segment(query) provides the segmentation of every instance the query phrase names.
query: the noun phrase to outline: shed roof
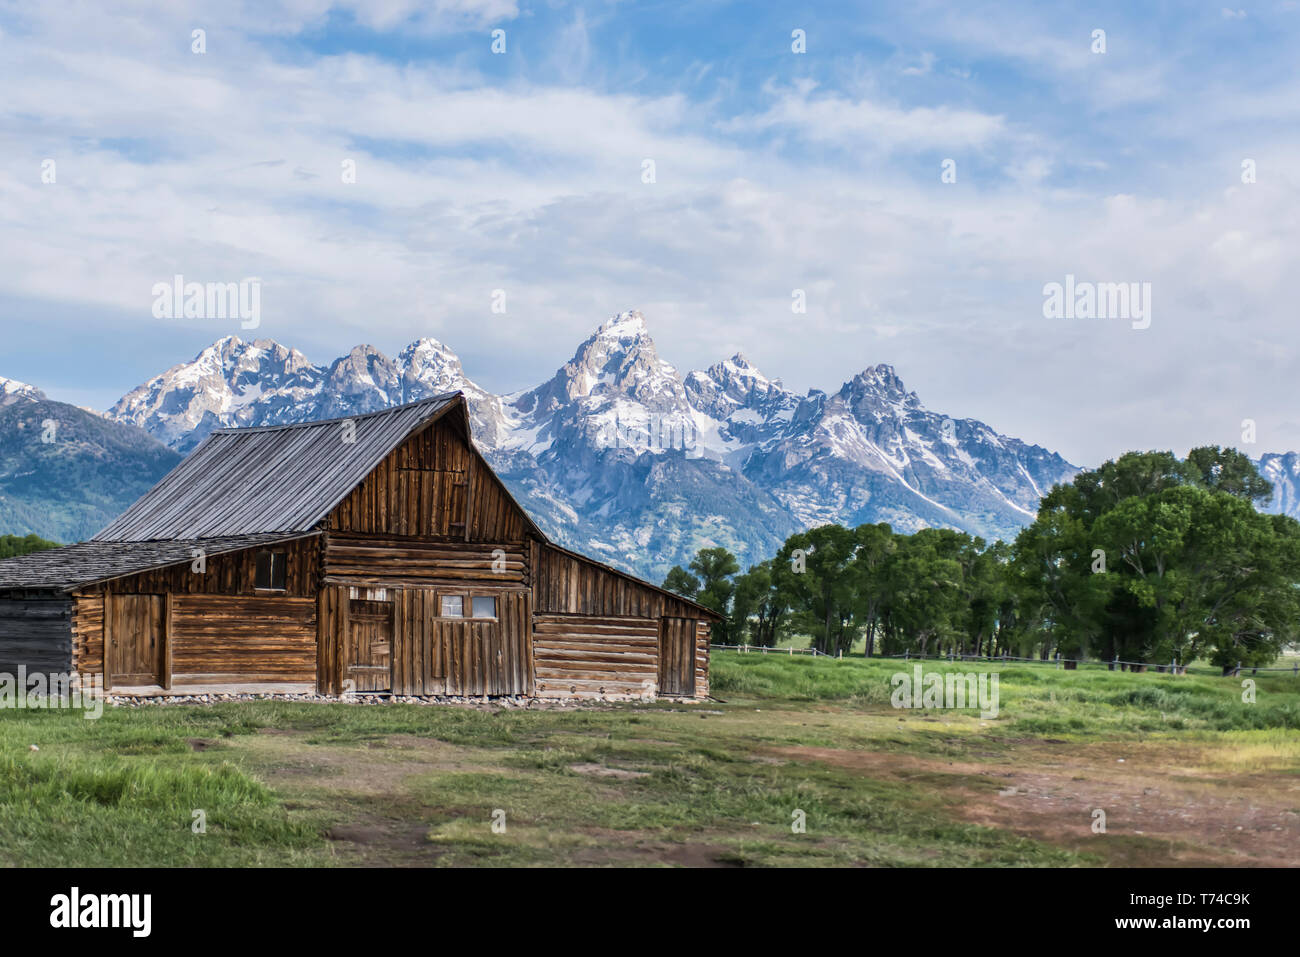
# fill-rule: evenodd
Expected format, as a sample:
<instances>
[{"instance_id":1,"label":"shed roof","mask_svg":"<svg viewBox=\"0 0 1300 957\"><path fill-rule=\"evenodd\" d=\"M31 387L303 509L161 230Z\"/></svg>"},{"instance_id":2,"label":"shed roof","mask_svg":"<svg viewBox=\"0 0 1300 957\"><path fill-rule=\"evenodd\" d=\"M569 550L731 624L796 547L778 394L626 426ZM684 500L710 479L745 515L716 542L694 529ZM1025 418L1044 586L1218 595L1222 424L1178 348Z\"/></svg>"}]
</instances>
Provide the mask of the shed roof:
<instances>
[{"instance_id":1,"label":"shed roof","mask_svg":"<svg viewBox=\"0 0 1300 957\"><path fill-rule=\"evenodd\" d=\"M463 400L460 393L450 393L365 415L299 424L214 431L163 479L107 527L92 538L90 542L133 542L198 539L311 530L406 438Z\"/></svg>"},{"instance_id":2,"label":"shed roof","mask_svg":"<svg viewBox=\"0 0 1300 957\"><path fill-rule=\"evenodd\" d=\"M146 542L88 542L50 549L0 561L0 589L68 590L160 567L193 561L195 549L200 549L208 556L319 534L312 533L277 533L201 539Z\"/></svg>"}]
</instances>

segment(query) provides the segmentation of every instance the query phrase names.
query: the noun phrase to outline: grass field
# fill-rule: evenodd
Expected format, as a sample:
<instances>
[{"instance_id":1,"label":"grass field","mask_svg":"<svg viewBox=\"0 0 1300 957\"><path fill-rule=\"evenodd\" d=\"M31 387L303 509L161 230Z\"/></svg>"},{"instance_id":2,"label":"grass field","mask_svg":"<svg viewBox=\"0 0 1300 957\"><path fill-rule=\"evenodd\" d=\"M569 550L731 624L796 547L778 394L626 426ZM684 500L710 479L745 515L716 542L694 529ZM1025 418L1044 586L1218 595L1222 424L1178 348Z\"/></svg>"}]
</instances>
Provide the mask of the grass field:
<instances>
[{"instance_id":1,"label":"grass field","mask_svg":"<svg viewBox=\"0 0 1300 957\"><path fill-rule=\"evenodd\" d=\"M1240 681L1215 677L1064 671L1042 666L1000 667L1000 715L985 721L974 711L895 710L888 680L900 663L721 652L713 656L713 688L721 702L598 705L550 710L274 702L108 708L99 721L68 711L0 710L0 864L89 866L428 865L973 866L1300 865L1300 682L1289 676L1257 677L1257 702L1242 703ZM206 834L191 829L195 810L205 812ZM1092 831L1097 809L1105 813L1106 833ZM805 832L792 830L796 810L805 813Z\"/></svg>"}]
</instances>

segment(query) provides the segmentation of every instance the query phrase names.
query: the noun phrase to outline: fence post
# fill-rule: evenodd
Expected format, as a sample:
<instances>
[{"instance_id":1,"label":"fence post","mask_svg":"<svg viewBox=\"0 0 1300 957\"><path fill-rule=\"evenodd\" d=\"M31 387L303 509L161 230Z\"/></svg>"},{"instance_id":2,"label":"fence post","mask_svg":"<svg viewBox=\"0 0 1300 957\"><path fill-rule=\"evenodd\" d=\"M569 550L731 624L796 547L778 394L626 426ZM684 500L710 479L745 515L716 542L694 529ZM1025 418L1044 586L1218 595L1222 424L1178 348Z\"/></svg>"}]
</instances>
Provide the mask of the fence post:
<instances>
[{"instance_id":1,"label":"fence post","mask_svg":"<svg viewBox=\"0 0 1300 957\"><path fill-rule=\"evenodd\" d=\"M1236 669L1234 673L1234 677L1239 677L1241 673L1242 663L1239 659Z\"/></svg>"},{"instance_id":2,"label":"fence post","mask_svg":"<svg viewBox=\"0 0 1300 957\"><path fill-rule=\"evenodd\" d=\"M910 649L905 649L904 658L904 660L908 660L909 654Z\"/></svg>"}]
</instances>

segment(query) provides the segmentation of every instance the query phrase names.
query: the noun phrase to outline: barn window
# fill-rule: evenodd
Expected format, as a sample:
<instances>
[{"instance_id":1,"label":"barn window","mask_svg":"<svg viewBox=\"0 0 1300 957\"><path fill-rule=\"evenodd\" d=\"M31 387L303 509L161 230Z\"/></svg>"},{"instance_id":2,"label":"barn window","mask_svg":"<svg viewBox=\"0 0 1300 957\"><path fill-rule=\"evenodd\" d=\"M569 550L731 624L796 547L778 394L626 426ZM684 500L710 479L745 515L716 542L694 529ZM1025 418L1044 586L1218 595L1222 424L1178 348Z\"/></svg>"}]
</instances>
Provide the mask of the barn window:
<instances>
[{"instance_id":1,"label":"barn window","mask_svg":"<svg viewBox=\"0 0 1300 957\"><path fill-rule=\"evenodd\" d=\"M458 595L443 595L441 598L441 616L447 618L464 618L463 597Z\"/></svg>"},{"instance_id":2,"label":"barn window","mask_svg":"<svg viewBox=\"0 0 1300 957\"><path fill-rule=\"evenodd\" d=\"M274 552L264 551L257 554L255 588L262 590L278 590L282 591L286 589L286 580L287 554L283 552Z\"/></svg>"},{"instance_id":3,"label":"barn window","mask_svg":"<svg viewBox=\"0 0 1300 957\"><path fill-rule=\"evenodd\" d=\"M474 596L472 599L472 617L477 618L497 618L496 599L494 596Z\"/></svg>"}]
</instances>

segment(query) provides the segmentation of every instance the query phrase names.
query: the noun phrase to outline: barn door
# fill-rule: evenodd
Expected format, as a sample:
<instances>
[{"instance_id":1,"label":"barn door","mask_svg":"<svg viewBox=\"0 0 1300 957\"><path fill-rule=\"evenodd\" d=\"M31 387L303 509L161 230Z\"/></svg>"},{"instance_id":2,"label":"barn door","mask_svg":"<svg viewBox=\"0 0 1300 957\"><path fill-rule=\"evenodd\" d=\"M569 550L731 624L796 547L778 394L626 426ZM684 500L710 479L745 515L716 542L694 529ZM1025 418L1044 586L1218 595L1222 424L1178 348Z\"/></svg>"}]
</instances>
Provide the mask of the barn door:
<instances>
[{"instance_id":1,"label":"barn door","mask_svg":"<svg viewBox=\"0 0 1300 957\"><path fill-rule=\"evenodd\" d=\"M164 597L160 595L106 595L105 600L105 627L108 638L105 668L108 686L162 685L166 622Z\"/></svg>"},{"instance_id":2,"label":"barn door","mask_svg":"<svg viewBox=\"0 0 1300 957\"><path fill-rule=\"evenodd\" d=\"M359 692L389 691L391 687L391 654L393 635L393 606L391 602L351 599L348 608L348 630L344 661L344 679L352 681L352 690Z\"/></svg>"},{"instance_id":3,"label":"barn door","mask_svg":"<svg viewBox=\"0 0 1300 957\"><path fill-rule=\"evenodd\" d=\"M693 619L666 617L661 619L659 641L659 694L694 696L694 648L697 622Z\"/></svg>"}]
</instances>

